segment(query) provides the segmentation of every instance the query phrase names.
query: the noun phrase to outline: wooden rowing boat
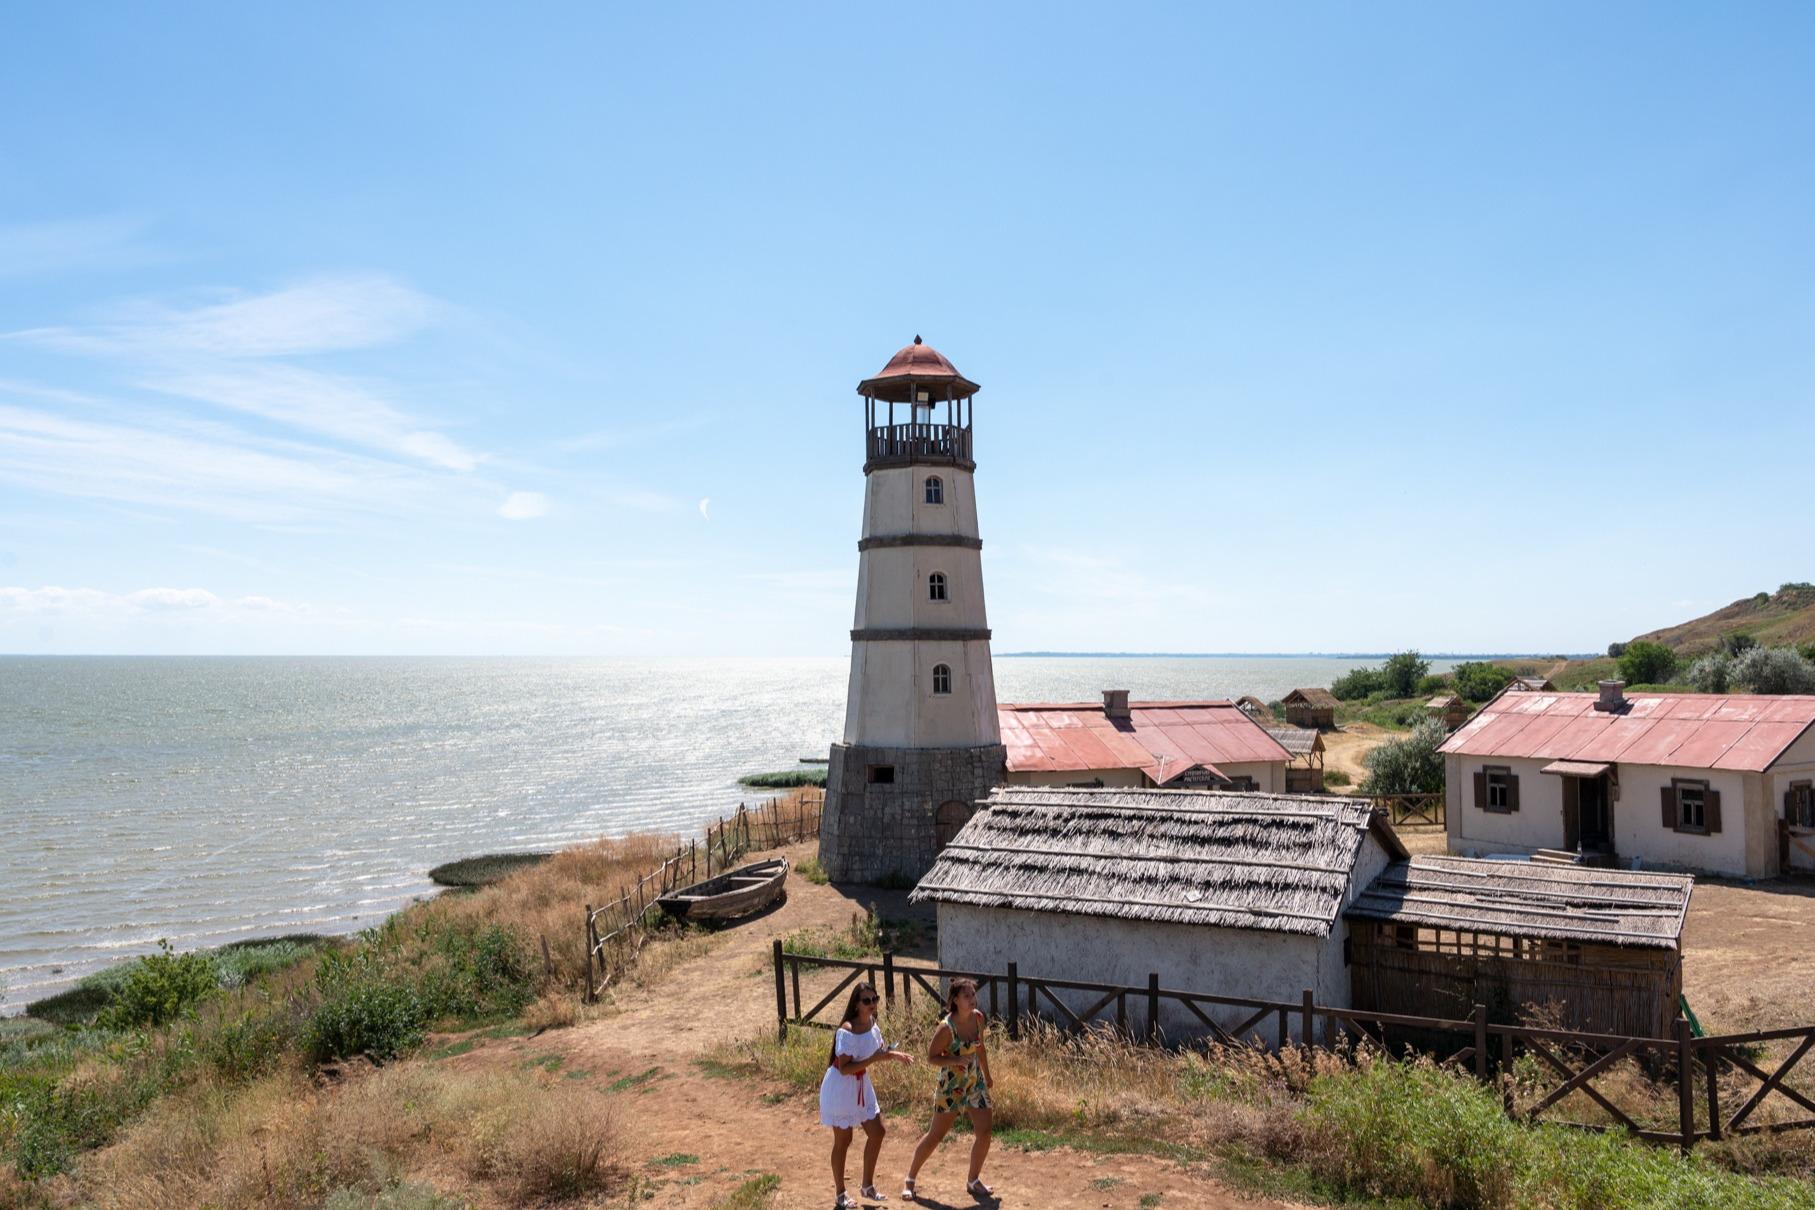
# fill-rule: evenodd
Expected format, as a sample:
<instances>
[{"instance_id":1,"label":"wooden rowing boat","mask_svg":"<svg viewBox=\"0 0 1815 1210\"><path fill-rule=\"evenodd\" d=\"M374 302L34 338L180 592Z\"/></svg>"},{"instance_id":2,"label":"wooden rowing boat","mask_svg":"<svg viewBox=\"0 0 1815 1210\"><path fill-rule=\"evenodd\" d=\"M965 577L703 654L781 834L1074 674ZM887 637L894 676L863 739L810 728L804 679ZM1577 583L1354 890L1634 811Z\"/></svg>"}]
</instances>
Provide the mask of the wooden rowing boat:
<instances>
[{"instance_id":1,"label":"wooden rowing boat","mask_svg":"<svg viewBox=\"0 0 1815 1210\"><path fill-rule=\"evenodd\" d=\"M663 910L677 918L700 922L725 920L747 915L767 907L782 896L789 864L786 858L777 857L743 866L661 896L656 901Z\"/></svg>"}]
</instances>

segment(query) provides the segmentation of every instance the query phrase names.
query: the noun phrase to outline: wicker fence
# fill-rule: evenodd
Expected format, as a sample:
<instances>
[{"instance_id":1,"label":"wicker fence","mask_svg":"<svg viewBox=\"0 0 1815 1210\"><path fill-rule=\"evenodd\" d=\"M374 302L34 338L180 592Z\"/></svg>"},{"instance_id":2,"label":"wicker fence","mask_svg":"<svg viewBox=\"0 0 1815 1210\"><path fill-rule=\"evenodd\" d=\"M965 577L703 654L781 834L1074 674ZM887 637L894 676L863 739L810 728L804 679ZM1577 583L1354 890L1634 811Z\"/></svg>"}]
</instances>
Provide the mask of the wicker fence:
<instances>
[{"instance_id":1,"label":"wicker fence","mask_svg":"<svg viewBox=\"0 0 1815 1210\"><path fill-rule=\"evenodd\" d=\"M585 924L588 959L585 998L592 1002L633 963L661 918L655 901L662 895L729 869L751 851L778 847L818 835L823 803L823 792L804 790L760 804L753 810L740 803L735 813L708 826L702 838L688 841L612 901L598 907L587 903Z\"/></svg>"},{"instance_id":2,"label":"wicker fence","mask_svg":"<svg viewBox=\"0 0 1815 1210\"><path fill-rule=\"evenodd\" d=\"M1180 1005L1202 1024L1204 1036L1225 1046L1289 1046L1293 1035L1351 1055L1361 1048L1396 1054L1415 1042L1484 1081L1497 1081L1508 1116L1593 1130L1624 1128L1639 1138L1688 1148L1701 1139L1815 1128L1815 1116L1783 1116L1786 1109L1815 1115L1815 1099L1786 1082L1815 1044L1815 1025L1695 1038L1688 1020L1677 1019L1673 1037L1654 1038L1599 1034L1490 1022L1486 1006L1477 1004L1466 1018L1435 1018L1318 1004L1308 988L1299 1001L1275 1001L1165 988L1154 973L1142 987L1022 975L1014 962L1003 972L962 971L897 961L890 953L866 962L788 954L778 939L773 954L778 1031L784 1039L789 1025L832 1028L844 991L861 978L880 989L886 1009L912 1010L916 995L935 1005L941 1001L940 980L966 976L978 982L978 1004L1017 1040L1029 1022L1043 1020L1070 1034L1107 1029L1137 1044L1162 1045L1161 1003ZM843 972L842 978L802 994L803 972ZM1220 1025L1207 1010L1220 1007L1244 1014L1234 1026Z\"/></svg>"}]
</instances>

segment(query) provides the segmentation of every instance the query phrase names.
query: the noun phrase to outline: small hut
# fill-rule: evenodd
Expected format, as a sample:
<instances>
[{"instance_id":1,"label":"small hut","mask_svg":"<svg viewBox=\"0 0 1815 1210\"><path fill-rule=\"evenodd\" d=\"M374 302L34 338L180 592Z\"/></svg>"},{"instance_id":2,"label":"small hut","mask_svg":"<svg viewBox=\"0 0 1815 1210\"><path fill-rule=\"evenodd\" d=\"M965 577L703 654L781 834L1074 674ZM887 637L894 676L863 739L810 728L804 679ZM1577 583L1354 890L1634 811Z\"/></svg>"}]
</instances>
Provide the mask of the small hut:
<instances>
[{"instance_id":1,"label":"small hut","mask_svg":"<svg viewBox=\"0 0 1815 1210\"><path fill-rule=\"evenodd\" d=\"M1463 698L1454 694L1440 694L1432 697L1427 703L1426 708L1427 717L1442 721L1446 728L1453 731L1467 721L1470 714L1469 707Z\"/></svg>"},{"instance_id":2,"label":"small hut","mask_svg":"<svg viewBox=\"0 0 1815 1210\"><path fill-rule=\"evenodd\" d=\"M1324 759L1325 749L1321 733L1312 729L1282 726L1267 727L1268 732L1292 757L1286 768L1286 790L1291 793L1321 793L1324 789Z\"/></svg>"},{"instance_id":3,"label":"small hut","mask_svg":"<svg viewBox=\"0 0 1815 1210\"><path fill-rule=\"evenodd\" d=\"M1264 725L1272 724L1275 720L1275 716L1270 706L1254 695L1244 695L1236 700L1237 707L1244 713Z\"/></svg>"},{"instance_id":4,"label":"small hut","mask_svg":"<svg viewBox=\"0 0 1815 1210\"><path fill-rule=\"evenodd\" d=\"M1507 692L1553 692L1556 688L1550 679L1542 676L1515 676L1503 689Z\"/></svg>"},{"instance_id":5,"label":"small hut","mask_svg":"<svg viewBox=\"0 0 1815 1210\"><path fill-rule=\"evenodd\" d=\"M1671 1036L1682 986L1681 934L1694 879L1682 875L1421 855L1395 864L1380 874L1345 913L1350 925L1352 994L1357 1009L1463 1018L1479 1002L1497 1022L1515 1023L1527 1005L1552 1005L1564 1029L1653 1037Z\"/></svg>"},{"instance_id":6,"label":"small hut","mask_svg":"<svg viewBox=\"0 0 1815 1210\"><path fill-rule=\"evenodd\" d=\"M1293 690L1282 699L1287 721L1292 726L1319 729L1333 729L1338 701L1327 688L1299 688Z\"/></svg>"},{"instance_id":7,"label":"small hut","mask_svg":"<svg viewBox=\"0 0 1815 1210\"><path fill-rule=\"evenodd\" d=\"M1164 987L1293 1002L1313 988L1318 1002L1343 1007L1350 1001L1342 910L1406 849L1366 801L1324 796L1125 789L1089 790L999 787L940 855L911 895L912 902L936 904L939 965L946 969L1001 972L1013 961L1023 975L1139 987L1156 973ZM1165 1003L1160 1024L1170 1038L1206 1033L1203 1021L1181 1004ZM1207 1008L1219 1028L1232 1029L1251 1013L1247 1009ZM1059 991L1073 1013L1089 1007L1099 996Z\"/></svg>"}]
</instances>

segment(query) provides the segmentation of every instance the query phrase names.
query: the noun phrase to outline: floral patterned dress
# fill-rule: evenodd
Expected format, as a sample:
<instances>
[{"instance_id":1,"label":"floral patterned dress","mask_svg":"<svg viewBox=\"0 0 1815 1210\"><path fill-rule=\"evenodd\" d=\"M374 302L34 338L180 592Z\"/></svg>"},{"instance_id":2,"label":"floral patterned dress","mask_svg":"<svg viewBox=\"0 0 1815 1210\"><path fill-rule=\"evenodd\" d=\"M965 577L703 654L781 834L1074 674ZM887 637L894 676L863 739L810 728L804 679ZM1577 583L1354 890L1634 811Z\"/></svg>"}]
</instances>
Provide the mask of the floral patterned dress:
<instances>
[{"instance_id":1,"label":"floral patterned dress","mask_svg":"<svg viewBox=\"0 0 1815 1210\"><path fill-rule=\"evenodd\" d=\"M950 1056L967 1059L963 1067L942 1067L937 1089L935 1113L954 1113L969 1109L990 1109L991 1102L978 1055L981 1031L977 1041L965 1042L960 1037L950 1014L941 1021L950 1032Z\"/></svg>"}]
</instances>

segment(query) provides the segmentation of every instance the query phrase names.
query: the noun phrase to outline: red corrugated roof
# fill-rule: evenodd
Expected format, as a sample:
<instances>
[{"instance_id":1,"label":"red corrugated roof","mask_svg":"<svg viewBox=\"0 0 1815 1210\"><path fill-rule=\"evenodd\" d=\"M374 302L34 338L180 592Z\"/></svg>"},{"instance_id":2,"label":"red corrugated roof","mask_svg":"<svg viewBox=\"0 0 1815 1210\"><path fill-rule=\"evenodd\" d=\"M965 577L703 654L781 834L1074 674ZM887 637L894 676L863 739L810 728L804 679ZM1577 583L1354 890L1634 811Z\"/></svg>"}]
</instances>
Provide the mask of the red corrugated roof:
<instances>
[{"instance_id":1,"label":"red corrugated roof","mask_svg":"<svg viewBox=\"0 0 1815 1210\"><path fill-rule=\"evenodd\" d=\"M1595 693L1523 692L1503 695L1490 702L1441 746L1443 752L1488 757L1563 759L1759 772L1768 768L1815 720L1815 695L1632 694L1624 711L1610 714L1594 710Z\"/></svg>"},{"instance_id":2,"label":"red corrugated roof","mask_svg":"<svg viewBox=\"0 0 1815 1210\"><path fill-rule=\"evenodd\" d=\"M1288 761L1291 755L1250 716L1226 701L1131 702L1129 719L1109 719L1100 703L1050 703L1004 704L999 707L999 723L1010 772L1139 769L1159 784L1194 764L1204 766L1221 775L1221 764Z\"/></svg>"}]
</instances>

